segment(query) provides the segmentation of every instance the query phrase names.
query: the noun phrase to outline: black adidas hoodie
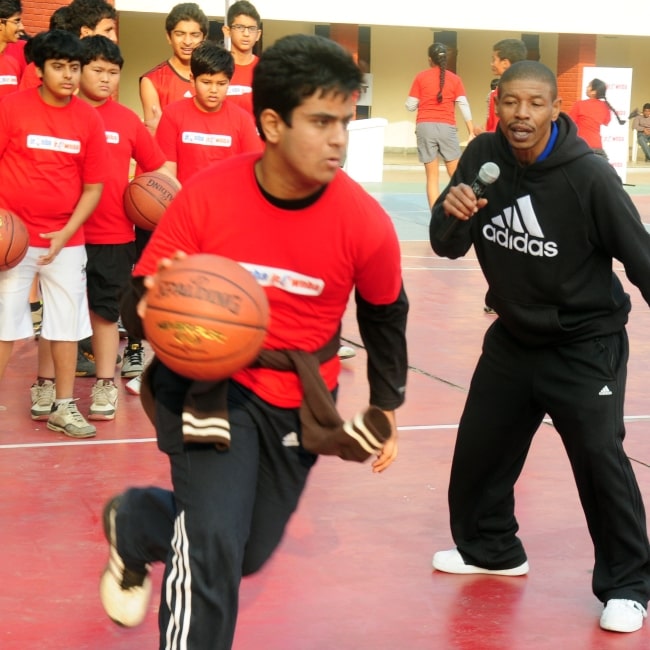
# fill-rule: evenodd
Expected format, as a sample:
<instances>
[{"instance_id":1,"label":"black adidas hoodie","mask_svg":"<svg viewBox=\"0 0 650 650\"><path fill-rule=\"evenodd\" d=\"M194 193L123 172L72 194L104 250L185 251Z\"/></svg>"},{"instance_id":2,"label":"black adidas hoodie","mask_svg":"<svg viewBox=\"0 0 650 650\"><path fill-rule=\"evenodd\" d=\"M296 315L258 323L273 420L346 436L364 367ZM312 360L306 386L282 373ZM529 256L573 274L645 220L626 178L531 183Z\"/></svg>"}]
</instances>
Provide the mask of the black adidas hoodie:
<instances>
[{"instance_id":1,"label":"black adidas hoodie","mask_svg":"<svg viewBox=\"0 0 650 650\"><path fill-rule=\"evenodd\" d=\"M430 226L430 240L434 251L440 256L455 258L465 255L473 244L489 287L485 303L495 309L502 323L517 340L527 346L543 346L588 339L620 330L626 323L631 306L629 297L611 268L613 257L623 263L629 280L639 288L646 302L650 305L650 236L642 224L638 213L612 166L603 158L595 154L577 134L576 127L567 115L561 113L557 121L558 135L554 148L545 159L525 167L518 164L506 139L500 131L482 134L469 143L450 182L434 206ZM441 204L451 185L473 182L481 165L489 161L496 162L501 172L499 179L484 193L489 203L467 222L458 221L451 237L443 243L439 236L449 222Z\"/></svg>"}]
</instances>

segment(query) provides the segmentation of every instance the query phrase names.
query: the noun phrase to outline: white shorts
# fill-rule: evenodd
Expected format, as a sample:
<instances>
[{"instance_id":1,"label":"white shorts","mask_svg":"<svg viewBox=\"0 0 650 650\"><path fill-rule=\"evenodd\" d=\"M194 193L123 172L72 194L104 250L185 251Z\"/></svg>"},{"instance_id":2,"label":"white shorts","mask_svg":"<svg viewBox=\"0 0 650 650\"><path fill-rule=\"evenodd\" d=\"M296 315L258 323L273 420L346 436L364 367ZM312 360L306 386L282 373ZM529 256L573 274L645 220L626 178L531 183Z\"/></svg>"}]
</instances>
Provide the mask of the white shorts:
<instances>
[{"instance_id":1,"label":"white shorts","mask_svg":"<svg viewBox=\"0 0 650 650\"><path fill-rule=\"evenodd\" d=\"M51 264L37 266L37 259L48 249L30 246L24 259L15 267L9 270L0 272L0 341L13 341L34 336L29 301L29 296L34 276L38 273L43 301L43 317L41 334L45 339L59 341L78 341L91 335L92 331L89 315L86 288L86 252L84 245L63 248Z\"/></svg>"}]
</instances>

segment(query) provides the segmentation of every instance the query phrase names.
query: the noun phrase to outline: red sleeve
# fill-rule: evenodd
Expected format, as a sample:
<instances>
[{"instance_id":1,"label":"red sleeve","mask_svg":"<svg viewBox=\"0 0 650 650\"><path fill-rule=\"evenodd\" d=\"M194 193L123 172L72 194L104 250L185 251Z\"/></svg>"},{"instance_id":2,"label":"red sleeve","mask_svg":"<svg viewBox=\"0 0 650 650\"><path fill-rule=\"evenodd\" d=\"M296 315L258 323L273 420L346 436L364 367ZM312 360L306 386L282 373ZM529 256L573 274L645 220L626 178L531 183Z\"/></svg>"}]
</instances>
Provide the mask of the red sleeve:
<instances>
[{"instance_id":1,"label":"red sleeve","mask_svg":"<svg viewBox=\"0 0 650 650\"><path fill-rule=\"evenodd\" d=\"M493 90L490 94L489 98L488 107L488 112L486 124L486 131L491 132L496 131L498 124L498 117L496 113L496 99L497 91Z\"/></svg>"},{"instance_id":2,"label":"red sleeve","mask_svg":"<svg viewBox=\"0 0 650 650\"><path fill-rule=\"evenodd\" d=\"M82 174L82 180L84 184L90 184L103 183L106 176L105 167L109 154L106 138L104 124L100 116L96 110L78 99L77 100L84 108L87 114L79 117L87 120L88 128L88 136L86 144L86 154L84 158Z\"/></svg>"},{"instance_id":3,"label":"red sleeve","mask_svg":"<svg viewBox=\"0 0 650 650\"><path fill-rule=\"evenodd\" d=\"M241 119L241 126L240 130L241 142L241 152L261 152L264 148L264 144L258 133L253 118L246 112ZM241 112L245 112L243 108Z\"/></svg>"},{"instance_id":4,"label":"red sleeve","mask_svg":"<svg viewBox=\"0 0 650 650\"><path fill-rule=\"evenodd\" d=\"M141 169L145 171L153 171L159 169L166 161L166 157L158 143L143 124L138 118L136 128L136 135L133 153L133 157Z\"/></svg>"}]
</instances>

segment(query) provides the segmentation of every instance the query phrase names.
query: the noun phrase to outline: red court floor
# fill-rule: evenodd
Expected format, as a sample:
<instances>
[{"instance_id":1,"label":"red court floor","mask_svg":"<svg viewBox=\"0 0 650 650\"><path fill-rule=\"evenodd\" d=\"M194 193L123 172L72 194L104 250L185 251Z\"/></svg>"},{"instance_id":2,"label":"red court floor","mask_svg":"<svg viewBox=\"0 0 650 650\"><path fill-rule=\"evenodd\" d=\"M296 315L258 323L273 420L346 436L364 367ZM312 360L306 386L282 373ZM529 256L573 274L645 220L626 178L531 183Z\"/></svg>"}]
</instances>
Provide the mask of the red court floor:
<instances>
[{"instance_id":1,"label":"red court floor","mask_svg":"<svg viewBox=\"0 0 650 650\"><path fill-rule=\"evenodd\" d=\"M316 466L302 502L276 555L259 574L244 580L235 650L647 650L650 646L650 624L630 636L604 632L597 625L602 606L591 593L592 550L566 458L554 429L548 424L539 431L517 489L517 512L532 571L524 578L464 577L431 572L432 553L451 546L446 499L447 480L456 427L483 332L492 317L483 313L484 282L473 257L453 262L433 257L425 241L403 241L404 278L411 301L409 400L399 412L400 457L386 473L373 476L370 467L323 457ZM29 419L29 390L36 364L34 341L19 342L1 387L0 440L0 649L5 650L137 650L157 648L156 602L142 627L128 630L115 626L105 616L98 600L98 579L106 559L106 546L101 532L100 513L105 499L129 485L168 484L167 459L155 449L152 429L135 398L123 391L116 421L99 423L96 440L73 441ZM632 287L634 309L629 328L632 352L629 370L627 445L646 501L650 506L650 406L646 391L650 383L650 312ZM357 357L343 363L340 411L349 417L366 404L365 355L360 347ZM344 336L354 345L360 341L351 310L344 324ZM77 379L81 408L86 410L92 379ZM160 568L153 573L159 585Z\"/></svg>"}]
</instances>

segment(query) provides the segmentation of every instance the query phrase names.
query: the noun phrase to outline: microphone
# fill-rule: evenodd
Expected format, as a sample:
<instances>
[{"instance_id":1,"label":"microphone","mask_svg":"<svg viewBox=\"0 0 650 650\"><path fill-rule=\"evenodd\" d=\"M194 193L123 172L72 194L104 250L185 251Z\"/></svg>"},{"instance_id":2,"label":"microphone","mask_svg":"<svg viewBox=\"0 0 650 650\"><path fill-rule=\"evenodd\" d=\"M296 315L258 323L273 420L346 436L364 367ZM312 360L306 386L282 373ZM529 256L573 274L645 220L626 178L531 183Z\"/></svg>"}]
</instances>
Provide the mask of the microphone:
<instances>
[{"instance_id":1,"label":"microphone","mask_svg":"<svg viewBox=\"0 0 650 650\"><path fill-rule=\"evenodd\" d=\"M486 162L480 168L475 179L471 184L471 188L477 199L483 197L488 187L499 178L500 172L498 165L492 162ZM450 223L444 224L446 227L439 237L439 241L446 242L452 234L460 220L452 216L448 216L447 219Z\"/></svg>"}]
</instances>

